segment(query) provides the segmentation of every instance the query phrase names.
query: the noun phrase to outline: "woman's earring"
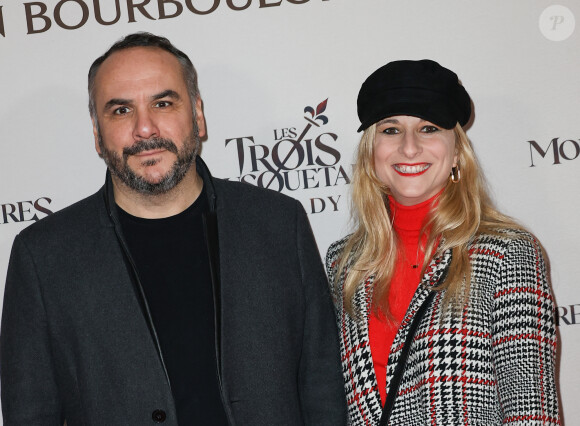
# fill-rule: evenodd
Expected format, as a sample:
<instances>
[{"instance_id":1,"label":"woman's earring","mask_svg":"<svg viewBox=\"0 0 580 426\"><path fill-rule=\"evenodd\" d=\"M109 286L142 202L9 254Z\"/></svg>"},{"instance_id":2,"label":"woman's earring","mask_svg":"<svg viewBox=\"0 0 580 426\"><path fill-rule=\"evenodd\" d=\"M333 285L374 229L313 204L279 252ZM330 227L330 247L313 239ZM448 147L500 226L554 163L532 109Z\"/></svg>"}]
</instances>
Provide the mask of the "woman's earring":
<instances>
[{"instance_id":1,"label":"woman's earring","mask_svg":"<svg viewBox=\"0 0 580 426\"><path fill-rule=\"evenodd\" d=\"M458 166L452 167L451 176L451 180L453 183L457 183L460 181L461 177L459 164L456 165Z\"/></svg>"}]
</instances>

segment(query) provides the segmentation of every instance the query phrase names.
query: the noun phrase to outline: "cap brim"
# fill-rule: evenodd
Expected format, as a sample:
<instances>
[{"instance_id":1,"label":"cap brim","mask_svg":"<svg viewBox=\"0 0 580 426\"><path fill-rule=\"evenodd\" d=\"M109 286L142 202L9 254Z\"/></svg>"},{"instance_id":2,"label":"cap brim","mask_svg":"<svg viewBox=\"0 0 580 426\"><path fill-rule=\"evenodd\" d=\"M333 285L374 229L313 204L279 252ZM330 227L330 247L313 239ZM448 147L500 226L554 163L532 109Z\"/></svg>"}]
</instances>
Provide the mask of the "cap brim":
<instances>
[{"instance_id":1,"label":"cap brim","mask_svg":"<svg viewBox=\"0 0 580 426\"><path fill-rule=\"evenodd\" d=\"M386 118L401 115L405 115L417 117L430 122L445 129L450 129L454 128L457 122L450 118L454 116L449 109L448 103L426 98L425 102L419 101L403 101L390 104L388 108L384 109L384 105L380 108L367 114L368 118L362 123L357 132L363 131L372 125Z\"/></svg>"}]
</instances>

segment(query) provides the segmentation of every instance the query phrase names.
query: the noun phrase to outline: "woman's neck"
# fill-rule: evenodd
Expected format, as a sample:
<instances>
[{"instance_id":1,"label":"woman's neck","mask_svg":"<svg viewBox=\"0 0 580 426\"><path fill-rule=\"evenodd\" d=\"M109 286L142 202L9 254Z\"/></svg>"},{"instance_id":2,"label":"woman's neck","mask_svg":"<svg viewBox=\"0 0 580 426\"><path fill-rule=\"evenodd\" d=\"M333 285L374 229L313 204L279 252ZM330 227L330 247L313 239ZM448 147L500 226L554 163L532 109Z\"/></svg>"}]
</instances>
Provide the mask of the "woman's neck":
<instances>
[{"instance_id":1,"label":"woman's neck","mask_svg":"<svg viewBox=\"0 0 580 426\"><path fill-rule=\"evenodd\" d=\"M401 236L401 234L406 234L410 232L414 234L419 232L425 223L427 216L435 204L440 194L437 194L429 199L418 204L410 206L403 205L397 202L393 197L389 195L389 203L393 226L396 232Z\"/></svg>"}]
</instances>

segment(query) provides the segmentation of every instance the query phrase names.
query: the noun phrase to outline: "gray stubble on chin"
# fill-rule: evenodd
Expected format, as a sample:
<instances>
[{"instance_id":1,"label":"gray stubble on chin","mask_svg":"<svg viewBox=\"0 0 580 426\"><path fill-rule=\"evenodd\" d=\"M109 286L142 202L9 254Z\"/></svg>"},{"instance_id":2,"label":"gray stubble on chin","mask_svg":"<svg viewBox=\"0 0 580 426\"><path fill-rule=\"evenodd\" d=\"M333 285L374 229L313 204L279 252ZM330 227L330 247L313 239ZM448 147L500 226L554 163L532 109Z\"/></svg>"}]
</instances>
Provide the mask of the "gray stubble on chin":
<instances>
[{"instance_id":1,"label":"gray stubble on chin","mask_svg":"<svg viewBox=\"0 0 580 426\"><path fill-rule=\"evenodd\" d=\"M124 148L122 159L116 152L108 150L105 146L99 134L99 144L101 151L101 155L111 173L132 190L144 195L156 195L163 194L171 190L182 180L189 170L194 162L199 150L200 143L196 126L192 132L184 142L182 150L178 150L175 144L172 140L164 138L155 138L139 141L130 147ZM128 157L148 150L164 148L178 156L168 172L159 182L149 182L142 176L137 175L128 164ZM158 160L152 159L142 163L144 167L156 165Z\"/></svg>"}]
</instances>

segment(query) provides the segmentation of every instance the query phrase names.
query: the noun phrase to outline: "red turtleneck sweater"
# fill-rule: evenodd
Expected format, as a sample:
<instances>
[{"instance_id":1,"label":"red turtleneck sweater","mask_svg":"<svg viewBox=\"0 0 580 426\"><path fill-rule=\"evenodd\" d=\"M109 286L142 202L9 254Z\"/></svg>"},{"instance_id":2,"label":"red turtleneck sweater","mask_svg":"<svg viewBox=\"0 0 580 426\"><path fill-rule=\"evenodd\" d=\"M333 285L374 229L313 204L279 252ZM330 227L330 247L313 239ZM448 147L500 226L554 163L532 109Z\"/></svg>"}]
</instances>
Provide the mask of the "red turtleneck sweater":
<instances>
[{"instance_id":1,"label":"red turtleneck sweater","mask_svg":"<svg viewBox=\"0 0 580 426\"><path fill-rule=\"evenodd\" d=\"M393 320L387 319L384 314L375 312L370 314L369 329L369 337L374 367L382 403L384 404L386 397L386 370L391 346L398 329L420 281L420 273L424 258L424 251L419 249L419 236L422 226L434 200L439 194L415 206L405 206L398 203L390 196L389 197L394 229L400 241L399 251L401 255L396 264L388 295L388 303ZM423 247L426 243L426 236L422 236Z\"/></svg>"}]
</instances>

